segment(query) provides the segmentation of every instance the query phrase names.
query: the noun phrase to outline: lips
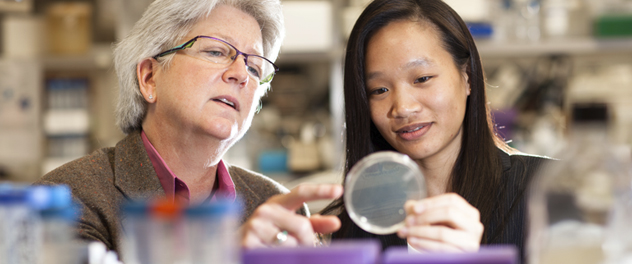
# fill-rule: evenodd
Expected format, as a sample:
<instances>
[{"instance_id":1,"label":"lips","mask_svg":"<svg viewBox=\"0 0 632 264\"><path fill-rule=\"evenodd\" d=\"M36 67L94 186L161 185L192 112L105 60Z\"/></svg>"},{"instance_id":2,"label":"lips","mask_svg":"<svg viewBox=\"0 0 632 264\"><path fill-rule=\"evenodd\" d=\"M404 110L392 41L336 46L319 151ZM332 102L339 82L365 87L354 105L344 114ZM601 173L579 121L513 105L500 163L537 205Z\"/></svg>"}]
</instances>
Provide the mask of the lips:
<instances>
[{"instance_id":1,"label":"lips","mask_svg":"<svg viewBox=\"0 0 632 264\"><path fill-rule=\"evenodd\" d=\"M424 136L429 130L432 125L431 121L430 123L419 123L405 126L395 131L399 137L405 140L416 140Z\"/></svg>"},{"instance_id":2,"label":"lips","mask_svg":"<svg viewBox=\"0 0 632 264\"><path fill-rule=\"evenodd\" d=\"M415 132L424 128L430 125L430 123L423 123L419 124L416 124L403 127L396 131L396 133L400 134L405 133L410 133Z\"/></svg>"},{"instance_id":3,"label":"lips","mask_svg":"<svg viewBox=\"0 0 632 264\"><path fill-rule=\"evenodd\" d=\"M221 103L226 105L238 111L239 111L239 105L238 101L234 98L229 96L220 96L210 100Z\"/></svg>"}]
</instances>

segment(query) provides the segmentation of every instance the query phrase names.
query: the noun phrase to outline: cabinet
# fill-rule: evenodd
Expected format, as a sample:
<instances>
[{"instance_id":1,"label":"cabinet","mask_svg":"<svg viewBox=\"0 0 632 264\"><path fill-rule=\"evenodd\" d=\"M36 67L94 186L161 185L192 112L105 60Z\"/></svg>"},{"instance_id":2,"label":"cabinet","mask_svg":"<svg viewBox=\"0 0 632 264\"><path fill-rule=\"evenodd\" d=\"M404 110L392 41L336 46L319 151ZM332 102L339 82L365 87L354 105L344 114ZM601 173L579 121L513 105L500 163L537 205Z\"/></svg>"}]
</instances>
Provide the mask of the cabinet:
<instances>
[{"instance_id":1,"label":"cabinet","mask_svg":"<svg viewBox=\"0 0 632 264\"><path fill-rule=\"evenodd\" d=\"M2 21L2 61L4 76L0 90L7 93L13 99L0 101L0 107L8 118L0 118L0 171L4 171L8 180L30 182L36 180L43 174L64 163L89 153L95 149L113 145L123 136L115 126L114 113L117 82L112 68L110 43L95 44L95 39L103 39L102 29L95 25L101 11L92 9L97 1L76 1L66 5L60 1L38 2L28 0L12 2L6 0L0 4L0 17ZM62 17L55 17L58 27L56 32L59 38L52 40L47 36L52 32L50 11ZM65 7L58 13L49 10L50 6ZM51 42L56 42L56 52L50 52ZM19 125L10 119L21 120ZM69 49L82 50L74 53ZM91 38L92 33L99 37ZM64 14L69 19L63 20Z\"/></svg>"}]
</instances>

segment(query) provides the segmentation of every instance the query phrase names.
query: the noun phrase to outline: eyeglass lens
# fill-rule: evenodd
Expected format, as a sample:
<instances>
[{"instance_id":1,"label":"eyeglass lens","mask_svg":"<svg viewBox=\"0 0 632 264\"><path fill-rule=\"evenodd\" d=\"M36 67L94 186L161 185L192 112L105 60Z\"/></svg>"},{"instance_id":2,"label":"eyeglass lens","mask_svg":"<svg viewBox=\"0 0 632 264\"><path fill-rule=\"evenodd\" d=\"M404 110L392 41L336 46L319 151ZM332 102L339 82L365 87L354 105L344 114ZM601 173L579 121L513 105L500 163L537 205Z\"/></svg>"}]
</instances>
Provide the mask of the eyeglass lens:
<instances>
[{"instance_id":1,"label":"eyeglass lens","mask_svg":"<svg viewBox=\"0 0 632 264\"><path fill-rule=\"evenodd\" d=\"M191 51L195 52L195 56L199 57L212 62L220 64L230 64L236 59L237 51L232 47L221 41L208 38L198 38L190 50ZM271 63L259 56L255 55L247 55L242 53L246 60L247 70L250 76L259 81L268 79L269 76L274 73L274 68Z\"/></svg>"}]
</instances>

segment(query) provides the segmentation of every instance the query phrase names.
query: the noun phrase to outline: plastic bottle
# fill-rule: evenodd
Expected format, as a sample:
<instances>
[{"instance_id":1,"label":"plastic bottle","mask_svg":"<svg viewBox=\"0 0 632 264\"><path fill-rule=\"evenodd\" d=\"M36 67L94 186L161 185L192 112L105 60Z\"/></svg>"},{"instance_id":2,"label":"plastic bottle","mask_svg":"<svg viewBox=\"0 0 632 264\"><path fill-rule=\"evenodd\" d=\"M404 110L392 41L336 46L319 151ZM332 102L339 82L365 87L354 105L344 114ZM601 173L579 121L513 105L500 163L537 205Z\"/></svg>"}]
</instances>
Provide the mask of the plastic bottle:
<instances>
[{"instance_id":1,"label":"plastic bottle","mask_svg":"<svg viewBox=\"0 0 632 264\"><path fill-rule=\"evenodd\" d=\"M593 103L595 104L577 104L573 106L571 130L571 139L559 156L561 160L548 162L534 179L530 188L528 205L530 226L527 246L529 264L565 263L600 263L604 258L603 247L614 207L622 193L629 192L631 179L629 168L613 153L613 149L608 143L607 136L608 110L605 104Z\"/></svg>"},{"instance_id":2,"label":"plastic bottle","mask_svg":"<svg viewBox=\"0 0 632 264\"><path fill-rule=\"evenodd\" d=\"M38 263L47 264L78 263L82 263L88 259L88 244L82 241L75 240L74 233L74 227L78 214L77 206L73 203L69 187L65 185L59 185L57 186L35 186L29 189L29 201L31 208L37 210L41 224L41 241L37 248L38 256Z\"/></svg>"},{"instance_id":3,"label":"plastic bottle","mask_svg":"<svg viewBox=\"0 0 632 264\"><path fill-rule=\"evenodd\" d=\"M215 201L210 203L190 207L185 210L187 241L188 246L186 255L187 263L218 263L235 264L239 263L239 247L236 240L237 234L237 227L239 208L236 203L225 201Z\"/></svg>"},{"instance_id":4,"label":"plastic bottle","mask_svg":"<svg viewBox=\"0 0 632 264\"><path fill-rule=\"evenodd\" d=\"M151 254L152 244L153 240L151 238L151 224L149 214L149 204L143 202L127 203L122 207L123 223L123 234L121 243L123 252L122 253L123 262L129 264L147 264L152 263Z\"/></svg>"},{"instance_id":5,"label":"plastic bottle","mask_svg":"<svg viewBox=\"0 0 632 264\"><path fill-rule=\"evenodd\" d=\"M167 198L149 202L137 202L124 205L123 210L124 217L123 228L124 239L122 242L124 251L122 252L123 262L127 264L160 264L187 263L181 261L185 258L187 246L183 221L183 206L175 203L171 200Z\"/></svg>"},{"instance_id":6,"label":"plastic bottle","mask_svg":"<svg viewBox=\"0 0 632 264\"><path fill-rule=\"evenodd\" d=\"M183 223L183 207L179 204L175 203L168 199L162 199L153 203L150 208L150 234L152 246L150 253L152 260L152 264L165 264L180 263L184 257L187 247Z\"/></svg>"},{"instance_id":7,"label":"plastic bottle","mask_svg":"<svg viewBox=\"0 0 632 264\"><path fill-rule=\"evenodd\" d=\"M31 264L36 262L37 253L36 249L39 239L39 220L33 210L29 207L28 200L28 196L26 190L22 187L4 185L0 190L0 238L3 242L0 242L0 263L5 264Z\"/></svg>"},{"instance_id":8,"label":"plastic bottle","mask_svg":"<svg viewBox=\"0 0 632 264\"><path fill-rule=\"evenodd\" d=\"M590 35L591 31L591 23L592 19L588 5L585 0L544 0L542 6L543 12L543 25L544 31L549 38L569 38L586 37Z\"/></svg>"},{"instance_id":9,"label":"plastic bottle","mask_svg":"<svg viewBox=\"0 0 632 264\"><path fill-rule=\"evenodd\" d=\"M518 14L516 19L515 26L516 40L523 42L535 42L539 41L541 37L540 22L540 13L541 5L540 0L514 0L515 7Z\"/></svg>"},{"instance_id":10,"label":"plastic bottle","mask_svg":"<svg viewBox=\"0 0 632 264\"><path fill-rule=\"evenodd\" d=\"M514 41L515 37L515 31L514 27L515 13L513 10L513 1L509 0L498 0L493 2L492 6L493 18L493 32L492 39L498 42L502 43L506 43Z\"/></svg>"},{"instance_id":11,"label":"plastic bottle","mask_svg":"<svg viewBox=\"0 0 632 264\"><path fill-rule=\"evenodd\" d=\"M193 206L184 206L167 199L156 200L158 201L129 203L123 206L124 221L123 226L122 255L124 263L129 264L217 263L234 264L239 263L239 248L236 241L238 220L240 209L237 202L220 200Z\"/></svg>"}]
</instances>

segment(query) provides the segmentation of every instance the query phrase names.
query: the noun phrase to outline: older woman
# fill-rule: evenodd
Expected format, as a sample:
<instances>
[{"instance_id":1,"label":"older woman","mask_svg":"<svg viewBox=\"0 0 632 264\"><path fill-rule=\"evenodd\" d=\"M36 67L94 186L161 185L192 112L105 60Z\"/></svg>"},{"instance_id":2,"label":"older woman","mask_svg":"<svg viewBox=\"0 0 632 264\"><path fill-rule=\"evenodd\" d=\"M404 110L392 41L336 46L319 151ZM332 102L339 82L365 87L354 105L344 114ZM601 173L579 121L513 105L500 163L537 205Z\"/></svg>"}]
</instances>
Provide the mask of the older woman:
<instances>
[{"instance_id":1,"label":"older woman","mask_svg":"<svg viewBox=\"0 0 632 264\"><path fill-rule=\"evenodd\" d=\"M40 184L69 184L73 195L80 202L82 213L78 227L80 238L103 241L109 248L118 251L121 220L118 211L121 203L131 200L165 196L179 203L201 203L218 198L231 199L240 198L244 203L241 238L245 247L255 247L281 243L289 245L313 243L313 232L333 231L340 225L336 217L317 217L309 218L293 213L299 209L305 210L303 202L314 199L339 197L342 191L340 186L327 185L299 187L286 194L288 190L265 176L224 163L221 156L246 133L259 103L277 69L272 61L276 59L284 32L279 0L157 0L151 4L128 36L117 45L114 51L115 64L120 86L118 113L118 125L128 135L114 147L98 150L87 156L69 163L47 174L40 180Z\"/></svg>"}]
</instances>

